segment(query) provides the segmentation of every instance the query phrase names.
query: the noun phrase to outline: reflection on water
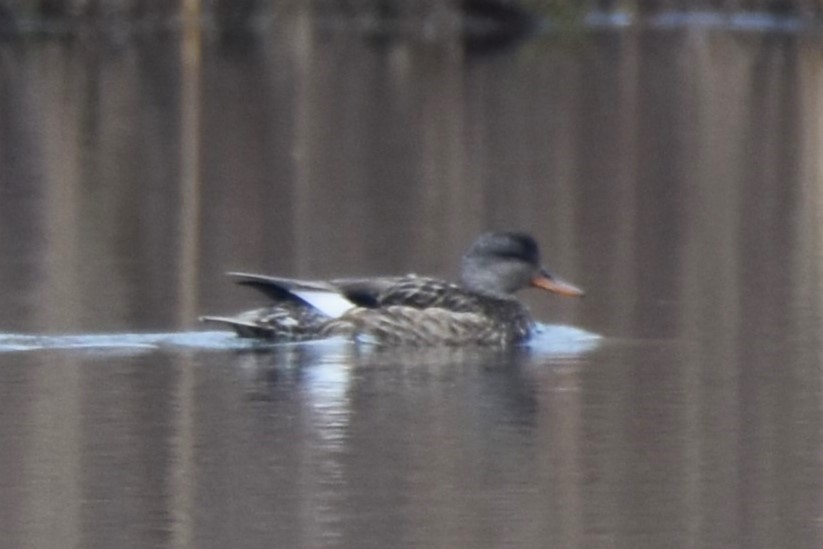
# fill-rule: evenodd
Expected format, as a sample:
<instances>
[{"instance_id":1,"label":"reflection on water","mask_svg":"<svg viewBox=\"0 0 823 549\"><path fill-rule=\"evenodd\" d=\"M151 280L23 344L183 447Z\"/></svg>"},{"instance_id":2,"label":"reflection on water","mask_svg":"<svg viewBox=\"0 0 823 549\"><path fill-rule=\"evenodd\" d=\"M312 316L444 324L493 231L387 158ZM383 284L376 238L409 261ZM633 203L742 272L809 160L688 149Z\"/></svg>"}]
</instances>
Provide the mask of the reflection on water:
<instances>
[{"instance_id":1,"label":"reflection on water","mask_svg":"<svg viewBox=\"0 0 823 549\"><path fill-rule=\"evenodd\" d=\"M674 546L821 547L821 235L821 53L813 34L729 32L711 25L602 29L563 43L545 37L496 56L469 59L454 41L367 43L359 35L321 27L300 10L241 43L222 43L206 33L196 56L171 32L105 44L37 41L0 50L0 331L0 476L0 547L175 547L380 547L670 547ZM416 272L448 277L456 272L461 251L482 230L505 226L535 233L551 266L590 291L581 303L523 294L537 318L551 326L530 349L388 351L333 343L252 348L226 334L196 331L196 315L254 307L258 296L228 286L222 272L240 270L313 278Z\"/></svg>"}]
</instances>

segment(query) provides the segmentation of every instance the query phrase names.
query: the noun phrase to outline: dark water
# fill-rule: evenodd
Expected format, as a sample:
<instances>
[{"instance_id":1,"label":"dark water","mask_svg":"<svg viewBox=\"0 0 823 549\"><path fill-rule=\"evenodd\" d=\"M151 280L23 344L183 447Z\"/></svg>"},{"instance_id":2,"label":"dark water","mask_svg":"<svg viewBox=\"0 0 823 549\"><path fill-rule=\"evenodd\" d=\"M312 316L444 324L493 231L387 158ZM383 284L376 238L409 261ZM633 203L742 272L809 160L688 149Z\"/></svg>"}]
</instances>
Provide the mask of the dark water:
<instances>
[{"instance_id":1,"label":"dark water","mask_svg":"<svg viewBox=\"0 0 823 549\"><path fill-rule=\"evenodd\" d=\"M0 48L0 352L0 547L792 547L823 547L823 403L821 398L823 214L823 61L819 41L810 36L697 27L611 31L540 40L495 56L466 56L449 40L367 41L355 33L320 28L299 15L247 40L155 35L105 41L34 41ZM527 350L381 351L331 343L247 349L223 333L197 333L196 315L229 313L257 303L253 295L231 286L221 273L240 269L309 277L415 272L454 276L460 252L481 229L523 228L536 234L553 269L589 291L582 302L523 295L552 336Z\"/></svg>"}]
</instances>

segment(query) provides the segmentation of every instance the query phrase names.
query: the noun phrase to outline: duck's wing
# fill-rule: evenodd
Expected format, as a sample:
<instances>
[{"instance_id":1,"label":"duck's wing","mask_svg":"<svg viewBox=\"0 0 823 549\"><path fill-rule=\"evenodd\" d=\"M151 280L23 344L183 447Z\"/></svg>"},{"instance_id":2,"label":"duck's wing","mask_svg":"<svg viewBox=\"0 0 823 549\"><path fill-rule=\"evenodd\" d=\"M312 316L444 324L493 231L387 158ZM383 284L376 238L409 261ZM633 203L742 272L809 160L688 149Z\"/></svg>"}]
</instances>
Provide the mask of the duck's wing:
<instances>
[{"instance_id":1,"label":"duck's wing","mask_svg":"<svg viewBox=\"0 0 823 549\"><path fill-rule=\"evenodd\" d=\"M294 301L296 297L295 290L303 289L317 291L334 291L334 288L328 283L317 281L310 281L250 273L238 272L228 272L227 275L233 279L239 285L246 286L259 291L268 297L275 301Z\"/></svg>"},{"instance_id":2,"label":"duck's wing","mask_svg":"<svg viewBox=\"0 0 823 549\"><path fill-rule=\"evenodd\" d=\"M383 297L393 291L397 286L402 284L410 278L415 278L412 276L383 276L385 277L353 278L335 279L329 282L351 301L360 307L369 308L376 308L381 306Z\"/></svg>"},{"instance_id":3,"label":"duck's wing","mask_svg":"<svg viewBox=\"0 0 823 549\"><path fill-rule=\"evenodd\" d=\"M277 303L286 303L307 305L328 317L337 318L357 307L370 309L396 305L421 309L436 307L463 312L476 312L476 298L456 285L439 279L411 275L390 277L352 278L335 279L330 281L312 281L248 273L232 272L228 273L238 284L256 289Z\"/></svg>"},{"instance_id":4,"label":"duck's wing","mask_svg":"<svg viewBox=\"0 0 823 549\"><path fill-rule=\"evenodd\" d=\"M322 281L309 281L248 273L231 272L227 274L235 279L235 283L253 288L279 303L294 303L307 305L329 317L336 318L358 305L351 300L334 283Z\"/></svg>"},{"instance_id":5,"label":"duck's wing","mask_svg":"<svg viewBox=\"0 0 823 549\"><path fill-rule=\"evenodd\" d=\"M328 281L312 281L239 272L226 273L238 284L256 289L276 302L306 301L303 295L311 293L316 294L338 294L353 304L360 307L373 308L380 306L381 296L390 294L395 287L411 279L419 279L413 275L361 278L341 278Z\"/></svg>"}]
</instances>

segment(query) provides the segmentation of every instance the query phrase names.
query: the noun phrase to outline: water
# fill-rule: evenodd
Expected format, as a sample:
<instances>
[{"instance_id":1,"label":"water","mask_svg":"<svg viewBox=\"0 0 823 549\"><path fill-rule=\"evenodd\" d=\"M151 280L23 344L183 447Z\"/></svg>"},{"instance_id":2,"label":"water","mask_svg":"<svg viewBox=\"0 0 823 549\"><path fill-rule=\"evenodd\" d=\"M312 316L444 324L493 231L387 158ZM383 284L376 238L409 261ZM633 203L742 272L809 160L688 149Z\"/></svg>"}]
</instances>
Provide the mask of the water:
<instances>
[{"instance_id":1,"label":"water","mask_svg":"<svg viewBox=\"0 0 823 549\"><path fill-rule=\"evenodd\" d=\"M819 547L823 545L821 371L821 110L823 58L813 33L732 31L713 25L601 29L570 37L547 36L497 54L465 56L455 41L412 37L379 43L297 14L248 40L144 34L119 40L35 41L0 48L0 441L0 547ZM259 304L255 294L232 286L222 273L233 270L315 277L415 272L453 277L462 251L482 229L521 228L536 234L552 270L588 290L583 301L522 294L544 329L531 347L508 350L387 350L332 342L259 347L197 325L197 315L229 313Z\"/></svg>"}]
</instances>

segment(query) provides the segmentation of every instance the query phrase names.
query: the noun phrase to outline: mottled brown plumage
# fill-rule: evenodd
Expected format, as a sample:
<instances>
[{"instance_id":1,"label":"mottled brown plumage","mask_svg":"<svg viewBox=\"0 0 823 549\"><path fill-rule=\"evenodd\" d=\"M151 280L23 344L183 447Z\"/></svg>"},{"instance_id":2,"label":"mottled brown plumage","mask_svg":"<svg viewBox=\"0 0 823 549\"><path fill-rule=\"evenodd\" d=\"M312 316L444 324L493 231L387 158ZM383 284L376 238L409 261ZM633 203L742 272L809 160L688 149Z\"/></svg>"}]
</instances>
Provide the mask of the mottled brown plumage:
<instances>
[{"instance_id":1,"label":"mottled brown plumage","mask_svg":"<svg viewBox=\"0 0 823 549\"><path fill-rule=\"evenodd\" d=\"M471 344L503 346L520 342L529 337L533 323L527 308L513 295L517 290L532 286L570 296L581 296L582 291L552 275L541 266L537 245L529 235L510 232L493 232L482 235L463 257L460 284L416 275L323 281L306 281L249 274L233 273L239 284L256 288L274 301L272 305L231 317L203 317L202 320L227 324L241 336L281 341L296 341L341 336L388 345L460 345Z\"/></svg>"}]
</instances>

